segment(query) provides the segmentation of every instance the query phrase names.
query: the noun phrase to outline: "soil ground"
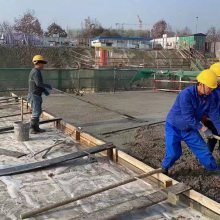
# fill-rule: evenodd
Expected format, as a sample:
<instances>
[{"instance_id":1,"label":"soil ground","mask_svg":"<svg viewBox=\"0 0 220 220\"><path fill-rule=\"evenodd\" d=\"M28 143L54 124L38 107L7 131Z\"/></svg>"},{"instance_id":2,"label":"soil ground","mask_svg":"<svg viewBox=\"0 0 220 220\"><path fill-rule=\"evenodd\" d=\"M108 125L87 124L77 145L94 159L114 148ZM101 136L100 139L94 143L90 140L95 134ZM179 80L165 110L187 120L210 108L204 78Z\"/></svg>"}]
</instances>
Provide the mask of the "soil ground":
<instances>
[{"instance_id":1,"label":"soil ground","mask_svg":"<svg viewBox=\"0 0 220 220\"><path fill-rule=\"evenodd\" d=\"M212 175L205 172L203 167L199 163L188 147L182 142L183 155L174 165L169 171L169 176L177 180L185 183L191 186L195 190L200 192L210 198L216 200L214 201L220 202L220 178L218 179ZM165 148L164 125L156 125L158 126L144 127L137 130L135 137L135 141L129 145L132 145L131 152L132 155L155 168L161 167L161 163L164 157L165 153ZM214 152L214 157L220 162L220 151L218 151L216 144L216 148Z\"/></svg>"}]
</instances>

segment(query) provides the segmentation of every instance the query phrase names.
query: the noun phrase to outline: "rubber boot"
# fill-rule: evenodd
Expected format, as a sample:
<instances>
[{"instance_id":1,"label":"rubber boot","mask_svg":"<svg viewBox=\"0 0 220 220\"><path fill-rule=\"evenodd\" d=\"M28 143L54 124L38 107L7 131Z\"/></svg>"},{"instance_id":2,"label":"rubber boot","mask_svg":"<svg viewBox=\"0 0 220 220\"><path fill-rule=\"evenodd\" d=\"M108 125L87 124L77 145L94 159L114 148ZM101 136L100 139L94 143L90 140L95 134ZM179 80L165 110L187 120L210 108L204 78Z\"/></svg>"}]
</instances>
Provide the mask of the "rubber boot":
<instances>
[{"instance_id":1,"label":"rubber boot","mask_svg":"<svg viewBox=\"0 0 220 220\"><path fill-rule=\"evenodd\" d=\"M31 134L35 134L38 133L37 130L37 118L31 118L30 125L30 132Z\"/></svg>"},{"instance_id":2,"label":"rubber boot","mask_svg":"<svg viewBox=\"0 0 220 220\"><path fill-rule=\"evenodd\" d=\"M45 129L41 129L39 126L39 118L36 123L36 129L37 133L42 133L46 131Z\"/></svg>"},{"instance_id":3,"label":"rubber boot","mask_svg":"<svg viewBox=\"0 0 220 220\"><path fill-rule=\"evenodd\" d=\"M31 119L30 128L30 132L31 134L35 134L45 132L45 130L44 129L40 129L39 126L39 119L37 118L33 118Z\"/></svg>"}]
</instances>

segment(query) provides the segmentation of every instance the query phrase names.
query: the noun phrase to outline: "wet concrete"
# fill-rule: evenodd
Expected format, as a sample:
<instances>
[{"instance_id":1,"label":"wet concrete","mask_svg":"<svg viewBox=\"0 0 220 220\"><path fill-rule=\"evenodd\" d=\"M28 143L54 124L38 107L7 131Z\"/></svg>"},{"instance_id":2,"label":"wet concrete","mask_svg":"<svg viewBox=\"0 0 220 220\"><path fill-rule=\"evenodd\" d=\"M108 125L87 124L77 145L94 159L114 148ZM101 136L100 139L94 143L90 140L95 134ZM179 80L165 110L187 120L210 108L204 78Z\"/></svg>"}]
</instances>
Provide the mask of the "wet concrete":
<instances>
[{"instance_id":1,"label":"wet concrete","mask_svg":"<svg viewBox=\"0 0 220 220\"><path fill-rule=\"evenodd\" d=\"M220 178L217 178L213 175L208 174L203 168L187 146L182 142L183 153L182 157L178 160L170 170L169 174L172 178L185 183L190 186L197 191L218 202L220 202ZM137 158L143 161L156 169L160 167L165 154L165 148L164 144L165 140L164 133L164 125L157 126L159 125L148 128L142 128L137 131L135 137L135 141L130 143L131 149L131 154ZM216 148L214 152L214 156L220 163L220 150Z\"/></svg>"},{"instance_id":2,"label":"wet concrete","mask_svg":"<svg viewBox=\"0 0 220 220\"><path fill-rule=\"evenodd\" d=\"M44 109L54 114L75 125L82 127L83 130L96 136L108 142L112 142L120 148L128 152L131 150L125 146L134 139L136 129L132 129L124 131L122 130L124 129L146 125L164 120L170 107L175 99L176 94L170 93L164 93L149 91L126 91L128 92L84 94L86 95L78 97L80 96L54 93L49 96L44 98ZM134 117L139 120L133 120L130 118L125 116L125 114Z\"/></svg>"}]
</instances>

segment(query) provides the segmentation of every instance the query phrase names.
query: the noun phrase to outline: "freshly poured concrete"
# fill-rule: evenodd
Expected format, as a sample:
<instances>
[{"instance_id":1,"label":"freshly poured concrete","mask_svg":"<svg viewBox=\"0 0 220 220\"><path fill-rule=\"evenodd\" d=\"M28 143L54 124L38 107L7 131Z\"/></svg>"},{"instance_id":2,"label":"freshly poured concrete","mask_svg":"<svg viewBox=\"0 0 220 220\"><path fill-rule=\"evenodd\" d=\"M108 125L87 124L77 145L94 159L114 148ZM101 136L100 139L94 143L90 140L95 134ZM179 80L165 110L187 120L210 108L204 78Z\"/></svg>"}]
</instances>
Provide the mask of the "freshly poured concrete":
<instances>
[{"instance_id":1,"label":"freshly poured concrete","mask_svg":"<svg viewBox=\"0 0 220 220\"><path fill-rule=\"evenodd\" d=\"M130 177L135 174L124 167L118 165L109 161L107 158L96 155L97 162L91 163L87 157L46 169L17 175L0 177L0 220L19 219L20 214L26 211L41 207L49 203L54 203L65 199L83 194L109 185ZM94 212L98 210L130 200L144 194L149 194L159 189L159 186L149 181L144 182L140 180L105 192L77 202L55 209L31 219L60 219L67 220L84 217L88 213ZM30 136L30 140L26 142L17 142L14 138L12 132L0 134L0 148L27 153L29 156L18 158L0 155L0 164L1 168L11 165L27 163L42 160L40 155L33 157L34 153L47 147L54 143L54 140L67 138L66 136L48 124L43 126L47 129L46 133ZM130 213L124 215L124 219L170 219L174 218L179 219L183 217L190 219L207 219L198 212L181 204L175 207L166 202L163 202L152 207L137 211L136 209ZM83 147L78 143L73 141L73 144L56 146L48 155L48 159L80 150ZM20 117L0 119L0 127L7 126L20 119ZM7 108L0 111L0 115L13 114L19 110ZM28 121L28 115L24 118Z\"/></svg>"},{"instance_id":2,"label":"freshly poured concrete","mask_svg":"<svg viewBox=\"0 0 220 220\"><path fill-rule=\"evenodd\" d=\"M44 109L58 116L71 123L80 127L85 131L107 141L112 142L123 150L130 151L125 145L133 141L136 129L134 129L103 135L105 133L136 126L141 126L164 120L176 96L174 93L165 93L149 91L129 91L127 92L85 94L83 97L79 96L64 94L60 94L56 92L47 97L44 97ZM126 114L142 120L138 122L130 119L122 114ZM98 107L97 105L101 106L103 107Z\"/></svg>"}]
</instances>

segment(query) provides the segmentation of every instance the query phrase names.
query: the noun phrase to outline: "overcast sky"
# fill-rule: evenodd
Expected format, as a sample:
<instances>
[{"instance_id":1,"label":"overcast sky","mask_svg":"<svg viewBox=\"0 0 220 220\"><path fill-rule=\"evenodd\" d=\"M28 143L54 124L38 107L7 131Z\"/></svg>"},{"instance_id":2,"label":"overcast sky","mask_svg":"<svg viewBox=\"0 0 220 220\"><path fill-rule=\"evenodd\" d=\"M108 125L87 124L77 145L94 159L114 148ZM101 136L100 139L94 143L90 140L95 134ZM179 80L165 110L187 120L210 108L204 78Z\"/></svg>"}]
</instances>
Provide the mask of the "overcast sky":
<instances>
[{"instance_id":1,"label":"overcast sky","mask_svg":"<svg viewBox=\"0 0 220 220\"><path fill-rule=\"evenodd\" d=\"M81 22L88 16L93 19L97 19L101 23L103 27L109 28L110 27L115 28L117 23L138 24L138 20L137 15L139 15L144 24L143 27L147 27L150 28L158 20L163 19L171 25L174 30L182 28L186 26L190 27L193 32L195 32L196 26L196 18L198 15L198 32L206 32L210 26L214 26L220 29L220 0L107 0L109 1L103 0L0 0L0 22L7 20L6 21L14 22L14 17L18 18L20 16L26 11L30 9L35 11L35 16L38 17L44 29L53 22L60 24L64 28L81 28ZM126 28L134 28L134 26L127 25Z\"/></svg>"}]
</instances>

